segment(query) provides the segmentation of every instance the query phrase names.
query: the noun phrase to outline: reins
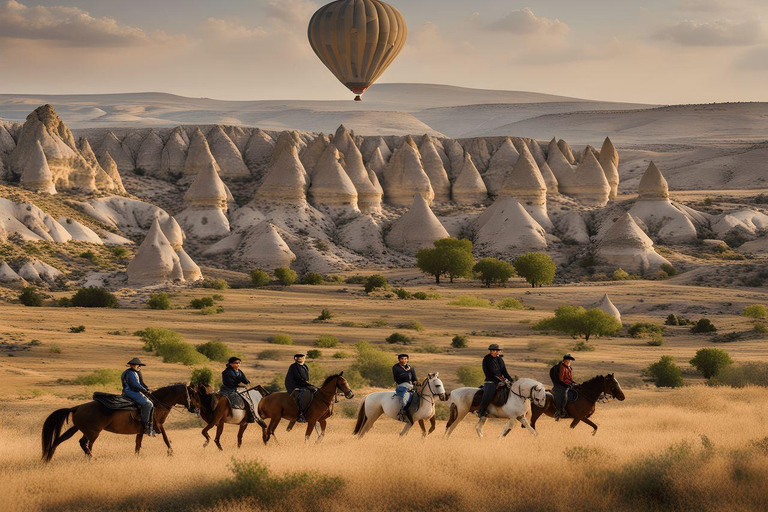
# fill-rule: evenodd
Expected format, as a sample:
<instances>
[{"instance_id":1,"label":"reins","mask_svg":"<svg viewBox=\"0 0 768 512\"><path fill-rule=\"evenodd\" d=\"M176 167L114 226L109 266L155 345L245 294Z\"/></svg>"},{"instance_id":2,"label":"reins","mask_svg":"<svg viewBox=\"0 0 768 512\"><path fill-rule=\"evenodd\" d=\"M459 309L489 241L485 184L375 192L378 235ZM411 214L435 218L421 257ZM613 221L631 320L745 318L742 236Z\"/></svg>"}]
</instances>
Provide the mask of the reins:
<instances>
[{"instance_id":1,"label":"reins","mask_svg":"<svg viewBox=\"0 0 768 512\"><path fill-rule=\"evenodd\" d=\"M191 408L191 403L189 395L189 391L186 385L180 384L169 386L170 387L181 386L183 385L185 389L186 407L181 404L173 404L171 407L165 404L151 392L146 395L151 399L152 402L162 406L165 409L170 412L176 405L182 405L183 408L187 409Z\"/></svg>"}]
</instances>

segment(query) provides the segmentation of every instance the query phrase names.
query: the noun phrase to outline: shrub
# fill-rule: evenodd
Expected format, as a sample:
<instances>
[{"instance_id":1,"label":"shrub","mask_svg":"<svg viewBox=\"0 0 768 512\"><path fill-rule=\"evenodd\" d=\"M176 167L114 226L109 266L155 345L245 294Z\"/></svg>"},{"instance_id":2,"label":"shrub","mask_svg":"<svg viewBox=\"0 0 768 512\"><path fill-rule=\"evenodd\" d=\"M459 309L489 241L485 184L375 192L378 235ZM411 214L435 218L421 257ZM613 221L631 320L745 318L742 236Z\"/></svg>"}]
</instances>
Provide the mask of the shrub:
<instances>
[{"instance_id":1,"label":"shrub","mask_svg":"<svg viewBox=\"0 0 768 512\"><path fill-rule=\"evenodd\" d=\"M102 288L96 287L89 287L78 290L72 297L72 305L76 307L97 308L117 308L119 305L117 299L113 294Z\"/></svg>"},{"instance_id":2,"label":"shrub","mask_svg":"<svg viewBox=\"0 0 768 512\"><path fill-rule=\"evenodd\" d=\"M768 333L768 327L766 324L762 323L755 323L754 327L753 328L754 332L760 334L764 334Z\"/></svg>"},{"instance_id":3,"label":"shrub","mask_svg":"<svg viewBox=\"0 0 768 512\"><path fill-rule=\"evenodd\" d=\"M443 351L443 349L433 344L425 344L425 345L415 348L416 352L423 353L435 354L444 352Z\"/></svg>"},{"instance_id":4,"label":"shrub","mask_svg":"<svg viewBox=\"0 0 768 512\"><path fill-rule=\"evenodd\" d=\"M710 320L706 318L701 318L691 329L691 333L707 333L716 332L717 328L712 324Z\"/></svg>"},{"instance_id":5,"label":"shrub","mask_svg":"<svg viewBox=\"0 0 768 512\"><path fill-rule=\"evenodd\" d=\"M583 340L579 340L572 348L573 351L581 352L582 351L586 351L590 352L595 350L595 347L589 344L585 341Z\"/></svg>"},{"instance_id":6,"label":"shrub","mask_svg":"<svg viewBox=\"0 0 768 512\"><path fill-rule=\"evenodd\" d=\"M751 362L737 365L729 365L724 368L710 380L710 383L716 385L725 385L740 388L753 385L756 386L768 387L768 363L760 362Z\"/></svg>"},{"instance_id":7,"label":"shrub","mask_svg":"<svg viewBox=\"0 0 768 512\"><path fill-rule=\"evenodd\" d=\"M476 296L468 295L455 297L457 298L447 304L449 305L467 307L482 307L486 308L491 306L490 301Z\"/></svg>"},{"instance_id":8,"label":"shrub","mask_svg":"<svg viewBox=\"0 0 768 512\"><path fill-rule=\"evenodd\" d=\"M457 369L457 378L460 383L468 387L476 387L482 385L485 378L482 368L476 365L468 365L466 366L462 366Z\"/></svg>"},{"instance_id":9,"label":"shrub","mask_svg":"<svg viewBox=\"0 0 768 512\"><path fill-rule=\"evenodd\" d=\"M268 273L260 269L256 269L250 272L250 277L253 287L260 287L265 286L269 284L271 279Z\"/></svg>"},{"instance_id":10,"label":"shrub","mask_svg":"<svg viewBox=\"0 0 768 512\"><path fill-rule=\"evenodd\" d=\"M415 330L422 333L425 329L420 322L413 320L398 324L396 327L403 329Z\"/></svg>"},{"instance_id":11,"label":"shrub","mask_svg":"<svg viewBox=\"0 0 768 512\"><path fill-rule=\"evenodd\" d=\"M51 353L55 354L59 354L61 353L61 349L59 345L55 344L54 344L50 346L49 351Z\"/></svg>"},{"instance_id":12,"label":"shrub","mask_svg":"<svg viewBox=\"0 0 768 512\"><path fill-rule=\"evenodd\" d=\"M214 306L215 302L213 297L202 297L200 298L192 299L189 304L189 307L195 309L199 309L201 310L205 308Z\"/></svg>"},{"instance_id":13,"label":"shrub","mask_svg":"<svg viewBox=\"0 0 768 512\"><path fill-rule=\"evenodd\" d=\"M357 362L353 367L371 386L382 387L391 387L393 381L391 368L393 364L389 355L375 348L365 341L361 341L356 344L357 354Z\"/></svg>"},{"instance_id":14,"label":"shrub","mask_svg":"<svg viewBox=\"0 0 768 512\"><path fill-rule=\"evenodd\" d=\"M667 317L665 321L665 325L675 326L679 325L679 321L677 317L674 313L670 313Z\"/></svg>"},{"instance_id":15,"label":"shrub","mask_svg":"<svg viewBox=\"0 0 768 512\"><path fill-rule=\"evenodd\" d=\"M662 356L659 361L650 365L646 371L652 377L654 384L658 387L679 387L683 386L682 370L675 364L672 356Z\"/></svg>"},{"instance_id":16,"label":"shrub","mask_svg":"<svg viewBox=\"0 0 768 512\"><path fill-rule=\"evenodd\" d=\"M468 337L463 335L457 335L452 338L451 346L454 348L466 348L468 345Z\"/></svg>"},{"instance_id":17,"label":"shrub","mask_svg":"<svg viewBox=\"0 0 768 512\"><path fill-rule=\"evenodd\" d=\"M81 333L85 331L86 329L84 325L80 325L78 326L73 326L69 328L69 332L72 333Z\"/></svg>"},{"instance_id":18,"label":"shrub","mask_svg":"<svg viewBox=\"0 0 768 512\"><path fill-rule=\"evenodd\" d=\"M223 342L217 340L213 340L196 346L196 350L212 361L225 362L231 357L235 355L233 351Z\"/></svg>"},{"instance_id":19,"label":"shrub","mask_svg":"<svg viewBox=\"0 0 768 512\"><path fill-rule=\"evenodd\" d=\"M276 361L281 359L281 351L274 349L267 349L260 351L257 355L258 360L272 360Z\"/></svg>"},{"instance_id":20,"label":"shrub","mask_svg":"<svg viewBox=\"0 0 768 512\"><path fill-rule=\"evenodd\" d=\"M742 333L736 332L732 332L719 335L715 335L709 340L714 343L729 343L738 341L742 339L743 337Z\"/></svg>"},{"instance_id":21,"label":"shrub","mask_svg":"<svg viewBox=\"0 0 768 512\"><path fill-rule=\"evenodd\" d=\"M652 346L662 346L664 342L664 337L660 334L656 334L652 335L651 339L647 341L647 345Z\"/></svg>"},{"instance_id":22,"label":"shrub","mask_svg":"<svg viewBox=\"0 0 768 512\"><path fill-rule=\"evenodd\" d=\"M230 288L229 284L226 280L219 278L212 279L208 278L201 283L201 287L206 288L220 290L224 290Z\"/></svg>"},{"instance_id":23,"label":"shrub","mask_svg":"<svg viewBox=\"0 0 768 512\"><path fill-rule=\"evenodd\" d=\"M420 292L417 292L413 293L413 298L419 300L426 300L429 298L428 297L427 293L419 291Z\"/></svg>"},{"instance_id":24,"label":"shrub","mask_svg":"<svg viewBox=\"0 0 768 512\"><path fill-rule=\"evenodd\" d=\"M517 299L509 297L500 300L494 304L498 309L511 310L509 309L520 310L524 309L524 305Z\"/></svg>"},{"instance_id":25,"label":"shrub","mask_svg":"<svg viewBox=\"0 0 768 512\"><path fill-rule=\"evenodd\" d=\"M97 259L96 255L91 249L80 254L79 257L86 259L92 262L93 262Z\"/></svg>"},{"instance_id":26,"label":"shrub","mask_svg":"<svg viewBox=\"0 0 768 512\"><path fill-rule=\"evenodd\" d=\"M121 386L121 371L114 369L98 369L87 375L83 375L79 376L73 380L73 383L77 385L90 386L102 386L117 387Z\"/></svg>"},{"instance_id":27,"label":"shrub","mask_svg":"<svg viewBox=\"0 0 768 512\"><path fill-rule=\"evenodd\" d=\"M147 303L147 308L155 310L167 310L171 308L170 300L168 294L163 292L159 292L151 295Z\"/></svg>"},{"instance_id":28,"label":"shrub","mask_svg":"<svg viewBox=\"0 0 768 512\"><path fill-rule=\"evenodd\" d=\"M663 327L657 324L644 322L639 322L631 325L628 329L628 333L631 337L635 338L639 338L647 336L652 336L657 334L661 335L663 332Z\"/></svg>"},{"instance_id":29,"label":"shrub","mask_svg":"<svg viewBox=\"0 0 768 512\"><path fill-rule=\"evenodd\" d=\"M765 305L759 304L755 304L749 306L745 308L742 314L743 316L757 320L764 319L768 316L768 310Z\"/></svg>"},{"instance_id":30,"label":"shrub","mask_svg":"<svg viewBox=\"0 0 768 512\"><path fill-rule=\"evenodd\" d=\"M202 368L197 368L192 371L190 379L191 386L204 385L213 385L213 372L210 368L206 367L200 367Z\"/></svg>"},{"instance_id":31,"label":"shrub","mask_svg":"<svg viewBox=\"0 0 768 512\"><path fill-rule=\"evenodd\" d=\"M382 275L378 274L374 274L367 277L364 284L364 290L366 293L370 293L374 290L380 288L385 288L388 286L387 279Z\"/></svg>"},{"instance_id":32,"label":"shrub","mask_svg":"<svg viewBox=\"0 0 768 512\"><path fill-rule=\"evenodd\" d=\"M25 306L30 307L38 307L42 306L43 298L41 294L37 292L34 288L30 287L24 287L21 292L18 298L21 303Z\"/></svg>"},{"instance_id":33,"label":"shrub","mask_svg":"<svg viewBox=\"0 0 768 512\"><path fill-rule=\"evenodd\" d=\"M341 351L336 351L332 356L332 358L337 359L344 359L349 357L349 354L345 352Z\"/></svg>"},{"instance_id":34,"label":"shrub","mask_svg":"<svg viewBox=\"0 0 768 512\"><path fill-rule=\"evenodd\" d=\"M555 310L555 316L540 321L532 327L537 330L551 330L569 335L573 337L583 336L588 343L590 336L601 336L614 334L620 330L622 326L620 322L612 316L597 308L588 310L582 307L562 306Z\"/></svg>"},{"instance_id":35,"label":"shrub","mask_svg":"<svg viewBox=\"0 0 768 512\"><path fill-rule=\"evenodd\" d=\"M541 253L528 253L517 258L514 263L517 274L526 279L526 281L534 287L553 283L556 271L556 264L547 254Z\"/></svg>"},{"instance_id":36,"label":"shrub","mask_svg":"<svg viewBox=\"0 0 768 512\"><path fill-rule=\"evenodd\" d=\"M474 265L473 270L487 289L493 284L497 284L500 286L506 285L507 281L516 274L515 268L507 262L494 258L483 258Z\"/></svg>"},{"instance_id":37,"label":"shrub","mask_svg":"<svg viewBox=\"0 0 768 512\"><path fill-rule=\"evenodd\" d=\"M60 307L72 307L72 301L70 297L62 297L56 301L57 306Z\"/></svg>"},{"instance_id":38,"label":"shrub","mask_svg":"<svg viewBox=\"0 0 768 512\"><path fill-rule=\"evenodd\" d=\"M320 314L315 320L319 322L330 320L334 316L329 309L325 308L323 309L322 309Z\"/></svg>"},{"instance_id":39,"label":"shrub","mask_svg":"<svg viewBox=\"0 0 768 512\"><path fill-rule=\"evenodd\" d=\"M297 276L296 272L288 268L278 268L273 271L275 276L281 284L285 286L289 286L296 282Z\"/></svg>"},{"instance_id":40,"label":"shrub","mask_svg":"<svg viewBox=\"0 0 768 512\"><path fill-rule=\"evenodd\" d=\"M712 348L702 348L696 352L695 357L690 360L690 364L695 367L698 371L702 373L705 378L709 379L716 375L722 370L733 363L731 358L728 353L720 349Z\"/></svg>"},{"instance_id":41,"label":"shrub","mask_svg":"<svg viewBox=\"0 0 768 512\"><path fill-rule=\"evenodd\" d=\"M359 274L355 274L357 275L350 276L344 279L345 284L354 284L361 285L366 283L367 277Z\"/></svg>"},{"instance_id":42,"label":"shrub","mask_svg":"<svg viewBox=\"0 0 768 512\"><path fill-rule=\"evenodd\" d=\"M412 343L412 339L408 336L402 333L394 332L388 336L385 340L388 343L393 344L397 344L408 345Z\"/></svg>"},{"instance_id":43,"label":"shrub","mask_svg":"<svg viewBox=\"0 0 768 512\"><path fill-rule=\"evenodd\" d=\"M120 259L125 258L128 256L129 252L125 247L118 246L110 247L110 251L114 257Z\"/></svg>"},{"instance_id":44,"label":"shrub","mask_svg":"<svg viewBox=\"0 0 768 512\"><path fill-rule=\"evenodd\" d=\"M303 276L302 280L302 284L311 285L321 285L325 283L323 276L317 273L309 272Z\"/></svg>"},{"instance_id":45,"label":"shrub","mask_svg":"<svg viewBox=\"0 0 768 512\"><path fill-rule=\"evenodd\" d=\"M322 348L332 348L338 346L339 342L338 338L334 336L330 335L324 335L319 336L317 340L315 341L314 346Z\"/></svg>"},{"instance_id":46,"label":"shrub","mask_svg":"<svg viewBox=\"0 0 768 512\"><path fill-rule=\"evenodd\" d=\"M673 265L666 263L660 265L660 269L670 277L674 277L678 273L676 269Z\"/></svg>"},{"instance_id":47,"label":"shrub","mask_svg":"<svg viewBox=\"0 0 768 512\"><path fill-rule=\"evenodd\" d=\"M413 295L405 289L403 288L396 288L391 291L397 295L399 299L410 299Z\"/></svg>"},{"instance_id":48,"label":"shrub","mask_svg":"<svg viewBox=\"0 0 768 512\"><path fill-rule=\"evenodd\" d=\"M617 268L611 275L613 280L626 280L630 278L630 276L627 272L620 268Z\"/></svg>"},{"instance_id":49,"label":"shrub","mask_svg":"<svg viewBox=\"0 0 768 512\"><path fill-rule=\"evenodd\" d=\"M205 363L209 360L202 354L197 351L193 345L185 342L179 333L165 328L160 328L148 327L141 331L134 333L140 337L144 343L144 350L148 352L153 352L157 355L163 358L163 362L168 363L180 363L191 366Z\"/></svg>"},{"instance_id":50,"label":"shrub","mask_svg":"<svg viewBox=\"0 0 768 512\"><path fill-rule=\"evenodd\" d=\"M290 335L286 334L277 334L272 336L267 339L268 343L272 344L281 345L293 345L293 341Z\"/></svg>"},{"instance_id":51,"label":"shrub","mask_svg":"<svg viewBox=\"0 0 768 512\"><path fill-rule=\"evenodd\" d=\"M267 391L271 393L285 391L284 384L284 376L280 374L276 374L270 382L264 386Z\"/></svg>"},{"instance_id":52,"label":"shrub","mask_svg":"<svg viewBox=\"0 0 768 512\"><path fill-rule=\"evenodd\" d=\"M306 356L307 358L312 359L316 359L321 357L323 353L319 350L315 349L311 349L307 351Z\"/></svg>"},{"instance_id":53,"label":"shrub","mask_svg":"<svg viewBox=\"0 0 768 512\"><path fill-rule=\"evenodd\" d=\"M215 306L208 306L201 309L200 310L200 314L204 315L208 315L219 314L224 312L224 308L221 306L213 307Z\"/></svg>"}]
</instances>

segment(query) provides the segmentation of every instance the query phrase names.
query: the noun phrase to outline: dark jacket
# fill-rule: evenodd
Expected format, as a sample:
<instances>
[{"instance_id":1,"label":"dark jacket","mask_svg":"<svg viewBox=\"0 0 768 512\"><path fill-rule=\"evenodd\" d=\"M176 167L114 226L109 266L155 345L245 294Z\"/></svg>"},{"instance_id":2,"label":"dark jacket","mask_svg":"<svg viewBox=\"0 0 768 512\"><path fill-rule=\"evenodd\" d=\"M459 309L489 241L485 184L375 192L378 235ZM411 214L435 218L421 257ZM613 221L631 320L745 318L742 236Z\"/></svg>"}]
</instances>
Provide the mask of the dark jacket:
<instances>
[{"instance_id":1,"label":"dark jacket","mask_svg":"<svg viewBox=\"0 0 768 512\"><path fill-rule=\"evenodd\" d=\"M249 384L250 382L246 377L242 371L238 370L234 370L231 366L227 366L227 367L222 373L222 387L231 390L236 390L239 384Z\"/></svg>"},{"instance_id":2,"label":"dark jacket","mask_svg":"<svg viewBox=\"0 0 768 512\"><path fill-rule=\"evenodd\" d=\"M292 393L296 388L305 388L309 386L309 369L307 365L294 362L289 368L285 380L285 386L288 393Z\"/></svg>"},{"instance_id":3,"label":"dark jacket","mask_svg":"<svg viewBox=\"0 0 768 512\"><path fill-rule=\"evenodd\" d=\"M402 366L398 363L392 367L393 376L396 384L411 383L417 382L417 378L414 369L410 365Z\"/></svg>"},{"instance_id":4,"label":"dark jacket","mask_svg":"<svg viewBox=\"0 0 768 512\"><path fill-rule=\"evenodd\" d=\"M121 375L121 382L123 387L123 391L131 391L141 393L145 393L149 391L143 380L142 373L131 368L127 368Z\"/></svg>"},{"instance_id":5,"label":"dark jacket","mask_svg":"<svg viewBox=\"0 0 768 512\"><path fill-rule=\"evenodd\" d=\"M509 380L513 378L508 374L502 354L495 358L489 354L483 358L482 368L484 372L486 381L500 382L505 378Z\"/></svg>"}]
</instances>

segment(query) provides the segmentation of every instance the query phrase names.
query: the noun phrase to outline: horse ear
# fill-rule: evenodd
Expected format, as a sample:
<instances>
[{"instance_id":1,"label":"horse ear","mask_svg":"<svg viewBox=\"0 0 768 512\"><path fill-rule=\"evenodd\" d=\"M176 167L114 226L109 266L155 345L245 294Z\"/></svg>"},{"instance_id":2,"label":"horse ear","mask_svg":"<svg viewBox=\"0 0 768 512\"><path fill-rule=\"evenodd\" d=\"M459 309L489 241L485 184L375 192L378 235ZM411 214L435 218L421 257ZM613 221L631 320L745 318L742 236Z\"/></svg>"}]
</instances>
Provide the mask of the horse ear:
<instances>
[{"instance_id":1,"label":"horse ear","mask_svg":"<svg viewBox=\"0 0 768 512\"><path fill-rule=\"evenodd\" d=\"M343 376L344 371L341 371L339 374L340 377Z\"/></svg>"},{"instance_id":2,"label":"horse ear","mask_svg":"<svg viewBox=\"0 0 768 512\"><path fill-rule=\"evenodd\" d=\"M435 372L434 377L437 378L439 377L439 372Z\"/></svg>"}]
</instances>

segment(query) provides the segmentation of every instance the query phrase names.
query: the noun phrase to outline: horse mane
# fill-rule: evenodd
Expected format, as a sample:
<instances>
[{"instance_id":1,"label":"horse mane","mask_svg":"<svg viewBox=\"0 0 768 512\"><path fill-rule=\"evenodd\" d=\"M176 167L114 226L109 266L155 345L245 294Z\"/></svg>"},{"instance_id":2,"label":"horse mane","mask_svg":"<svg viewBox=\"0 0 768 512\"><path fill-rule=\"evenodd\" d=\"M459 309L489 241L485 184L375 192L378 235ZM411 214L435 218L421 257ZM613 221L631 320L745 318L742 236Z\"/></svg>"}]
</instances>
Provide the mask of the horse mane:
<instances>
[{"instance_id":1,"label":"horse mane","mask_svg":"<svg viewBox=\"0 0 768 512\"><path fill-rule=\"evenodd\" d=\"M606 377L602 375L598 375L586 381L581 384L583 386L587 386L591 384L595 383L599 381L604 381Z\"/></svg>"},{"instance_id":2,"label":"horse mane","mask_svg":"<svg viewBox=\"0 0 768 512\"><path fill-rule=\"evenodd\" d=\"M320 387L321 387L329 383L331 380L336 378L339 377L339 374L334 374L329 376L328 376Z\"/></svg>"}]
</instances>

